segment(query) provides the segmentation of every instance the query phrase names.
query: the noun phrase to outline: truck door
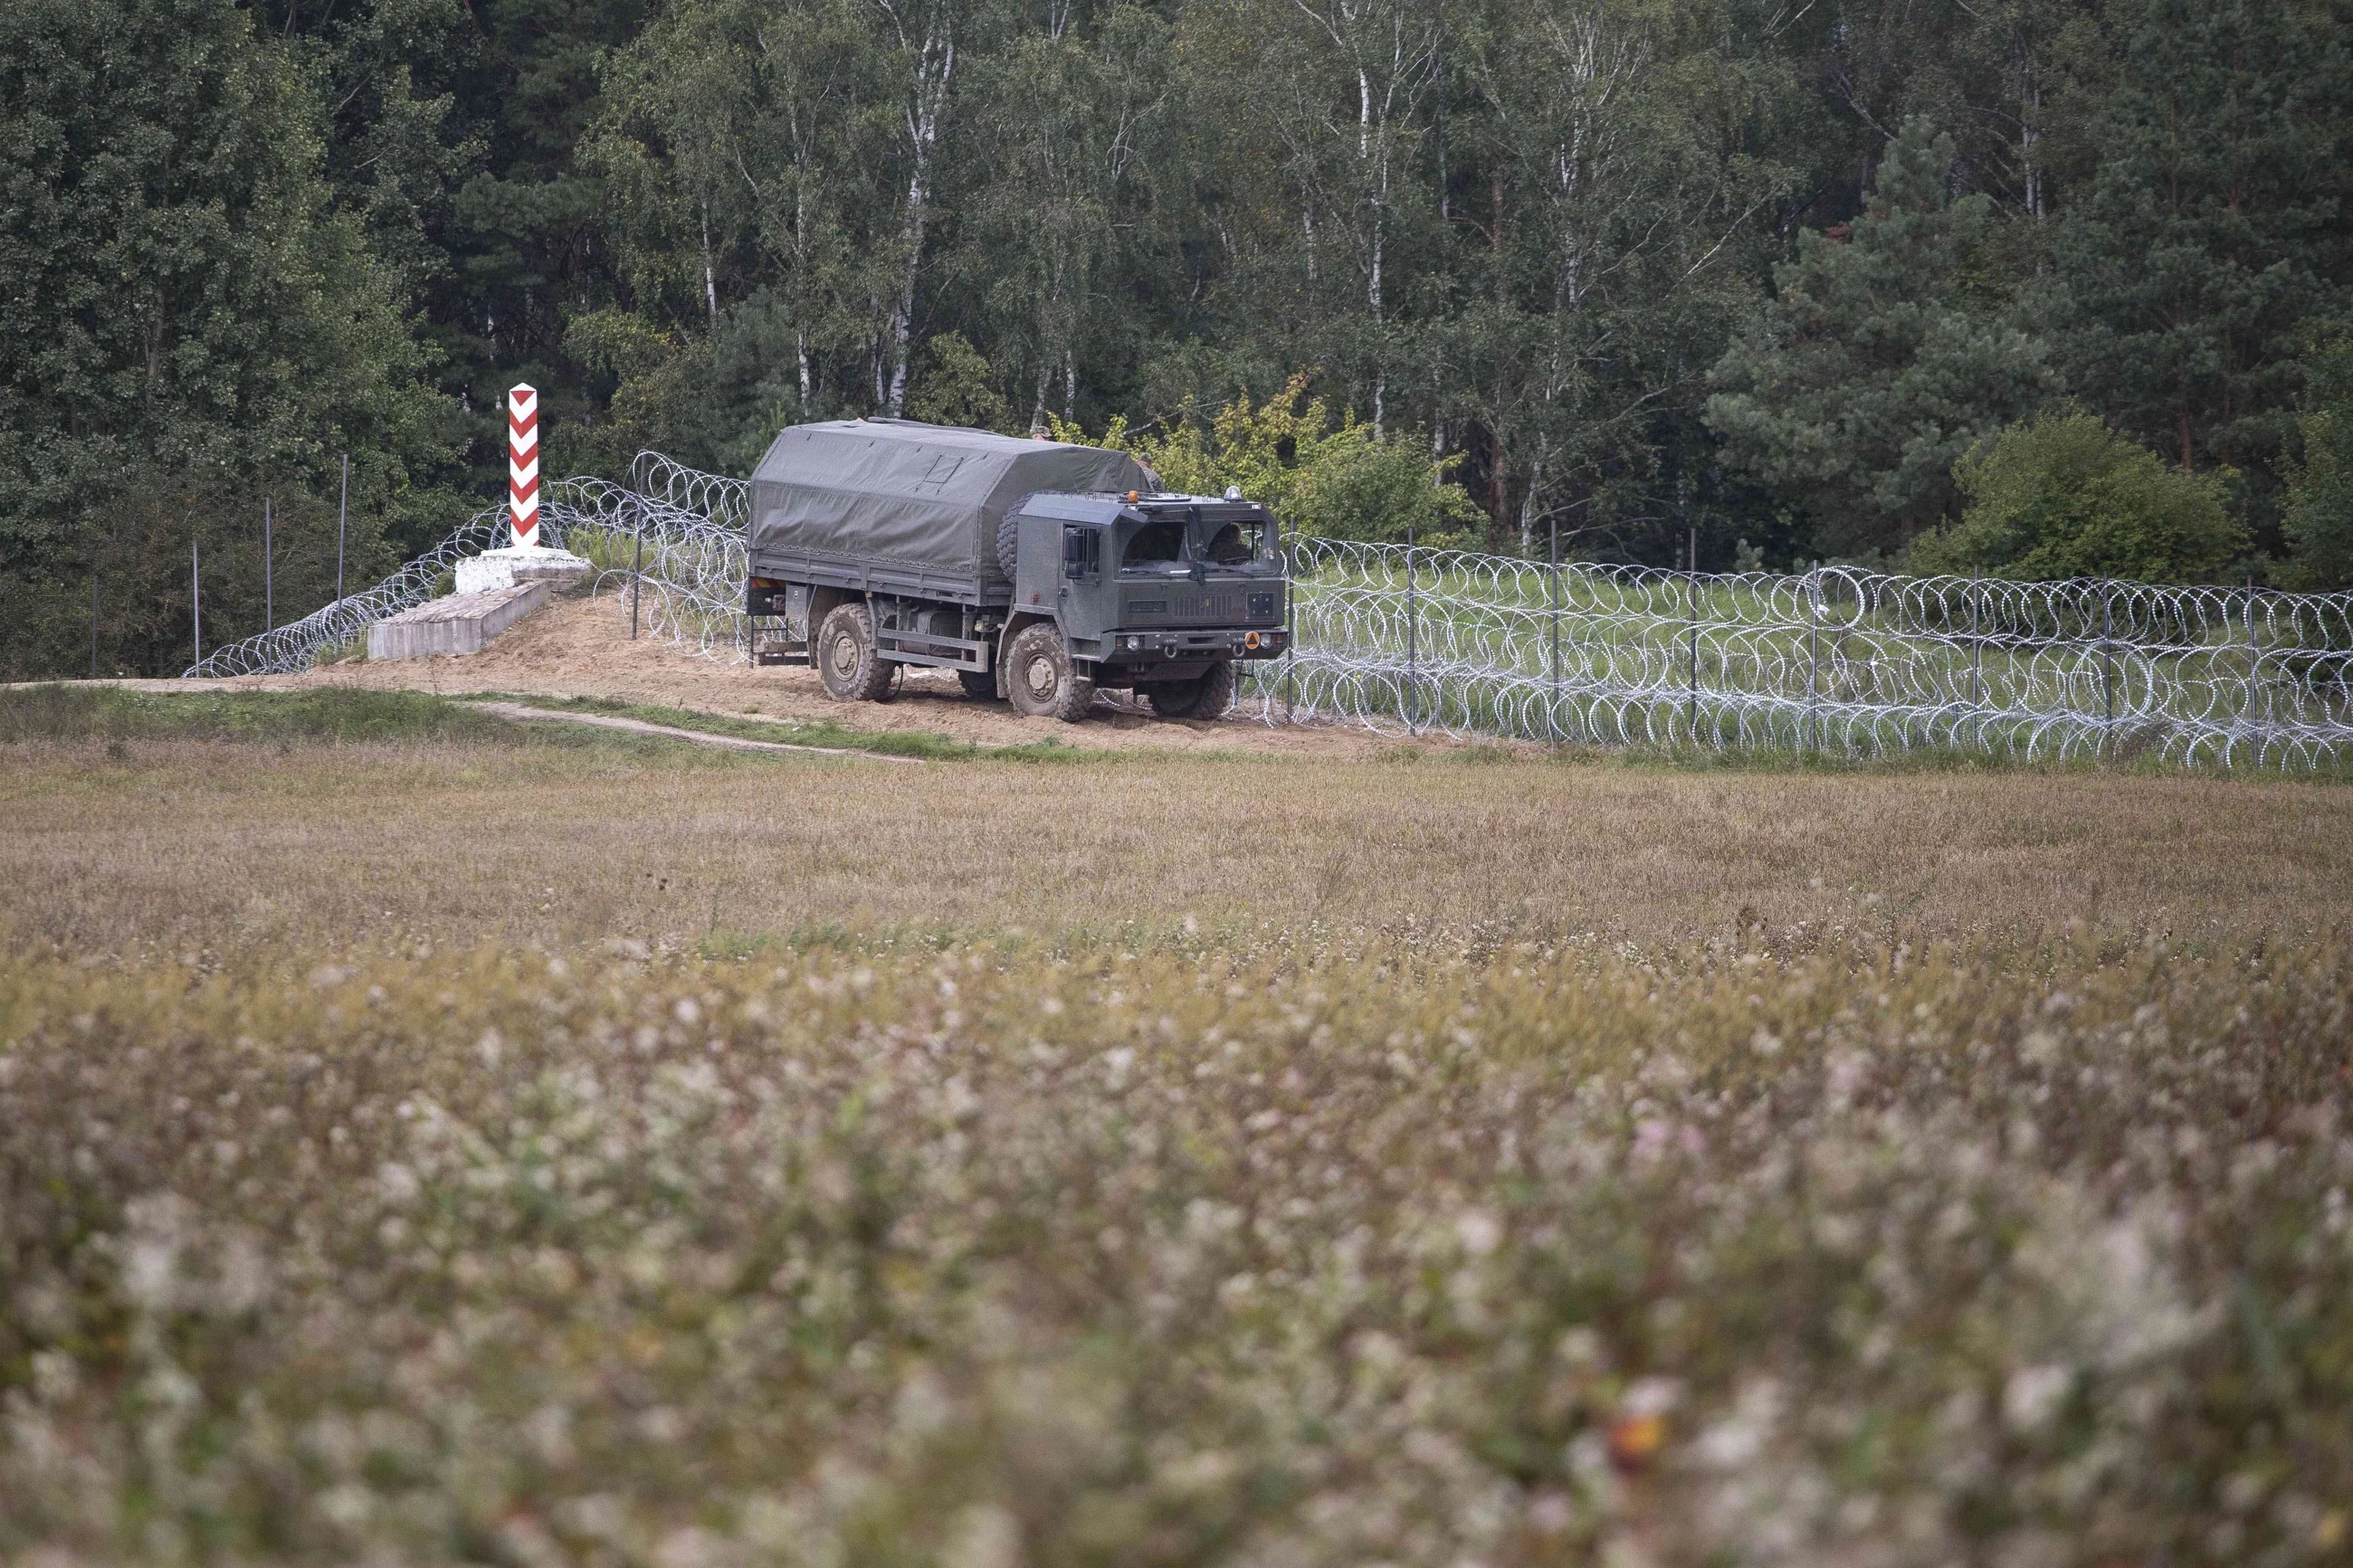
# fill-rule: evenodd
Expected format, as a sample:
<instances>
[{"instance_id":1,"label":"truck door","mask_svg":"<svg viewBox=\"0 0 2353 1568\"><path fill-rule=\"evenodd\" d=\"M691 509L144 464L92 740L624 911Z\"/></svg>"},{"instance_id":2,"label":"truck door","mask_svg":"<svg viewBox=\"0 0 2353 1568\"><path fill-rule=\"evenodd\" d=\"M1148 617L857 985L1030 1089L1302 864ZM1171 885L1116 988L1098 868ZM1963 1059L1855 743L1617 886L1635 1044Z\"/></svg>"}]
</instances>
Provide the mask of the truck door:
<instances>
[{"instance_id":1,"label":"truck door","mask_svg":"<svg viewBox=\"0 0 2353 1568\"><path fill-rule=\"evenodd\" d=\"M1059 600L1060 617L1066 636L1088 640L1101 636L1113 624L1105 601L1115 596L1115 589L1107 590L1104 568L1104 531L1101 526L1065 523L1062 533L1061 574Z\"/></svg>"}]
</instances>

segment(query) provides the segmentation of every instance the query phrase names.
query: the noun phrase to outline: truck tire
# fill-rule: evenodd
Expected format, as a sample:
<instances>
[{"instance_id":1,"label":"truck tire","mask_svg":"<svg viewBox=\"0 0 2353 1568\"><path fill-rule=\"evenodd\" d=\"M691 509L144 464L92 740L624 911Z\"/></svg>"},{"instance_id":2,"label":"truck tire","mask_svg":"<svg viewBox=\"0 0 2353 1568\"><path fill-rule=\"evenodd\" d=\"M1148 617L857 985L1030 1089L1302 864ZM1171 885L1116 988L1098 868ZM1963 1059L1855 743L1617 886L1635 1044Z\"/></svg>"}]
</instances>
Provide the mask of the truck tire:
<instances>
[{"instance_id":1,"label":"truck tire","mask_svg":"<svg viewBox=\"0 0 2353 1568\"><path fill-rule=\"evenodd\" d=\"M1234 669L1231 661L1220 660L1201 675L1189 680L1149 684L1143 688L1156 716L1171 720L1191 719L1218 720L1231 708L1235 688Z\"/></svg>"},{"instance_id":2,"label":"truck tire","mask_svg":"<svg viewBox=\"0 0 2353 1568\"><path fill-rule=\"evenodd\" d=\"M1000 520L997 527L996 540L997 560L1008 583L1015 580L1018 557L1018 519L1009 515Z\"/></svg>"},{"instance_id":3,"label":"truck tire","mask_svg":"<svg viewBox=\"0 0 2353 1568\"><path fill-rule=\"evenodd\" d=\"M1092 704L1095 683L1074 668L1057 626L1040 621L1024 628L1012 640L1005 672L1009 699L1016 711L1027 717L1054 717L1072 723L1082 719Z\"/></svg>"},{"instance_id":4,"label":"truck tire","mask_svg":"<svg viewBox=\"0 0 2353 1568\"><path fill-rule=\"evenodd\" d=\"M959 669L956 673L961 689L967 698L981 700L997 700L996 677L994 671L978 671Z\"/></svg>"},{"instance_id":5,"label":"truck tire","mask_svg":"<svg viewBox=\"0 0 2353 1568\"><path fill-rule=\"evenodd\" d=\"M892 666L878 656L871 609L861 602L837 605L825 617L811 646L812 661L828 695L839 700L886 701L892 691Z\"/></svg>"}]
</instances>

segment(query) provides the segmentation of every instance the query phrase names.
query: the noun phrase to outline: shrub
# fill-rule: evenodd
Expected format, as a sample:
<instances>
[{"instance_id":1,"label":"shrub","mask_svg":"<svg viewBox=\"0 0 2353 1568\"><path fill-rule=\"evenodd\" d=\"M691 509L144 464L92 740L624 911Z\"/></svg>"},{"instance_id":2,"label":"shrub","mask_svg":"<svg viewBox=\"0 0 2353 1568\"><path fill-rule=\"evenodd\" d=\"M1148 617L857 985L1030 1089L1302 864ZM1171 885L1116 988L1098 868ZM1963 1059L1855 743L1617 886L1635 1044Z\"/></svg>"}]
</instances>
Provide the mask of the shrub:
<instances>
[{"instance_id":1,"label":"shrub","mask_svg":"<svg viewBox=\"0 0 2353 1568\"><path fill-rule=\"evenodd\" d=\"M1403 543L1410 528L1419 542L1438 548L1468 547L1484 516L1467 494L1444 480L1451 461L1432 459L1418 438L1384 438L1348 410L1335 423L1324 399L1307 396L1308 373L1302 372L1275 397L1253 405L1246 391L1205 423L1189 417L1165 437L1131 433L1124 417L1115 419L1096 444L1129 450L1152 468L1171 489L1215 496L1229 486L1271 507L1291 530L1332 538ZM1051 420L1055 439L1091 440L1077 426Z\"/></svg>"},{"instance_id":2,"label":"shrub","mask_svg":"<svg viewBox=\"0 0 2353 1568\"><path fill-rule=\"evenodd\" d=\"M989 363L961 332L949 331L932 338L927 347L925 367L909 399L908 416L942 425L1003 430L1010 429L1011 413L1003 396L991 386Z\"/></svg>"},{"instance_id":3,"label":"shrub","mask_svg":"<svg viewBox=\"0 0 2353 1568\"><path fill-rule=\"evenodd\" d=\"M1922 573L1982 571L2000 576L2036 581L2102 576L2160 583L2212 582L2247 545L2243 531L2227 513L2219 479L2173 468L2089 413L2066 410L2014 425L1990 442L1976 445L1953 470L1968 506L1960 524L1923 538L1909 553L1907 565Z\"/></svg>"}]
</instances>

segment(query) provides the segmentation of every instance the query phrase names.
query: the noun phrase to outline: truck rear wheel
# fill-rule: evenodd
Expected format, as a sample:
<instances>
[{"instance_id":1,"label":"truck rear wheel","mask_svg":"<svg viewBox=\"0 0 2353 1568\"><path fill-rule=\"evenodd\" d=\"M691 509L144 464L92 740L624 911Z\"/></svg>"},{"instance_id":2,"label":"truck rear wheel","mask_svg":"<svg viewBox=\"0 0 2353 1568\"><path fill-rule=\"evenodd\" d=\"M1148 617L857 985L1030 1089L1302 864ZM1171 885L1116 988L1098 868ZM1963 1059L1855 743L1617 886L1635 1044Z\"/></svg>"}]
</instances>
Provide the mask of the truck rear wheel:
<instances>
[{"instance_id":1,"label":"truck rear wheel","mask_svg":"<svg viewBox=\"0 0 2353 1568\"><path fill-rule=\"evenodd\" d=\"M871 611L861 602L841 604L827 614L811 646L812 658L828 694L839 700L886 700L892 691L892 667L878 656Z\"/></svg>"},{"instance_id":2,"label":"truck rear wheel","mask_svg":"<svg viewBox=\"0 0 2353 1568\"><path fill-rule=\"evenodd\" d=\"M1156 716L1166 719L1215 719L1222 717L1232 704L1236 681L1231 661L1220 660L1201 675L1187 680L1146 684L1143 689Z\"/></svg>"},{"instance_id":3,"label":"truck rear wheel","mask_svg":"<svg viewBox=\"0 0 2353 1568\"><path fill-rule=\"evenodd\" d=\"M1094 696L1094 682L1075 669L1057 626L1041 621L1024 628L1015 636L1008 651L1005 674L1010 702L1017 711L1028 717L1053 717L1074 722L1085 714Z\"/></svg>"}]
</instances>

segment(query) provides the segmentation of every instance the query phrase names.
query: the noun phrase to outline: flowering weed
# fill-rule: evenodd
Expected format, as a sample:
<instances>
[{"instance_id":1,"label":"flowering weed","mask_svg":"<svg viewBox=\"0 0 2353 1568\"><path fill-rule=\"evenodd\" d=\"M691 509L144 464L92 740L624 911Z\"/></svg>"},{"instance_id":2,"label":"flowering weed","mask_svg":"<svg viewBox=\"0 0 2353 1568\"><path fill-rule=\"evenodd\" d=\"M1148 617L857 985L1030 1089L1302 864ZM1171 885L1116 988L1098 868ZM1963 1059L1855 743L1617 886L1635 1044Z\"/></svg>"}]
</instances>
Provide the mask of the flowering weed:
<instances>
[{"instance_id":1,"label":"flowering weed","mask_svg":"<svg viewBox=\"0 0 2353 1568\"><path fill-rule=\"evenodd\" d=\"M2340 944L2180 952L2162 944L1751 953L1503 944L1474 957L1373 937L1353 946L774 946L739 962L612 952L248 954L203 965L0 959L0 1556L28 1560L938 1564L2159 1562L2342 1562L2353 1495L2353 1127L2347 1123L2353 971Z\"/></svg>"}]
</instances>

